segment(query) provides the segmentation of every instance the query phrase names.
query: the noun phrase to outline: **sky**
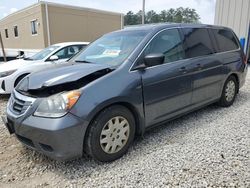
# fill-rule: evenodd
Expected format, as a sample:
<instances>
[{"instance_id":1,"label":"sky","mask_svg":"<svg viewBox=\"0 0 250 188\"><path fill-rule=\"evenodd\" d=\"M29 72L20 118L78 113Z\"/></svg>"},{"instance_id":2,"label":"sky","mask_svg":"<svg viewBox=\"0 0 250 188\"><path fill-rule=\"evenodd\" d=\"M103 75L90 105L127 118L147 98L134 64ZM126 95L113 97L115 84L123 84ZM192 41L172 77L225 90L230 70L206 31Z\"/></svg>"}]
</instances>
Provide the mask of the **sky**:
<instances>
[{"instance_id":1,"label":"sky","mask_svg":"<svg viewBox=\"0 0 250 188\"><path fill-rule=\"evenodd\" d=\"M216 0L146 0L146 11L153 10L159 12L165 9L182 7L186 8L187 7L196 9L201 18L200 22L207 24L214 24L215 4ZM137 12L142 9L142 0L48 0L46 1L71 5L75 6L79 6L99 9L111 11L116 12L120 12L125 14L129 11ZM9 14L21 9L38 2L38 0L0 0L0 19L8 15Z\"/></svg>"}]
</instances>

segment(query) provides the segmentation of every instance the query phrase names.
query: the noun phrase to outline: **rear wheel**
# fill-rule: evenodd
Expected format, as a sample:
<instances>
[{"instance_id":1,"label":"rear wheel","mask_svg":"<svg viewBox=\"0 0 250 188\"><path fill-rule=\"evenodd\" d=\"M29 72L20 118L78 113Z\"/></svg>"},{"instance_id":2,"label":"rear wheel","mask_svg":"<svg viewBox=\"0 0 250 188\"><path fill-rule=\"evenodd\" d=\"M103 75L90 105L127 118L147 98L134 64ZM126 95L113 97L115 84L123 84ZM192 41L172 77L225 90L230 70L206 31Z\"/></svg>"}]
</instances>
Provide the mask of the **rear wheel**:
<instances>
[{"instance_id":1,"label":"rear wheel","mask_svg":"<svg viewBox=\"0 0 250 188\"><path fill-rule=\"evenodd\" d=\"M228 107L232 105L234 101L237 94L238 83L235 77L234 76L230 76L225 83L220 100L218 104L223 107Z\"/></svg>"},{"instance_id":2,"label":"rear wheel","mask_svg":"<svg viewBox=\"0 0 250 188\"><path fill-rule=\"evenodd\" d=\"M90 128L87 134L87 138L85 146L85 150L90 156L96 160L104 162L109 162L118 159L126 153L134 138L135 132L135 121L132 113L126 108L122 106L117 105L106 108L98 115L90 126Z\"/></svg>"}]
</instances>

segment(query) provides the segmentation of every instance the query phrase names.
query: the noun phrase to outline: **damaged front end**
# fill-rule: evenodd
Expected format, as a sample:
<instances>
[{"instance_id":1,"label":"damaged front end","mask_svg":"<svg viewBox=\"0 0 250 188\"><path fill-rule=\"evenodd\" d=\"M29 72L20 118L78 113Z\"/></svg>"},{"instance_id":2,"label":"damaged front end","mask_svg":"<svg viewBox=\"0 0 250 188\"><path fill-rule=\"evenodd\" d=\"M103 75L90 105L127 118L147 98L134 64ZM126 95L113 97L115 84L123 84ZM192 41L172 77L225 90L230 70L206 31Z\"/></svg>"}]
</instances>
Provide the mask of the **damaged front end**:
<instances>
[{"instance_id":1,"label":"damaged front end","mask_svg":"<svg viewBox=\"0 0 250 188\"><path fill-rule=\"evenodd\" d=\"M40 88L36 89L30 89L26 86L28 86L29 79L27 77L20 85L15 89L19 92L27 96L38 97L38 98L43 97L47 97L63 91L69 91L82 88L83 87L93 81L111 72L113 70L109 69L103 69L105 70L100 70L83 77L77 80L64 83L61 83L57 85L49 86L44 86Z\"/></svg>"},{"instance_id":2,"label":"damaged front end","mask_svg":"<svg viewBox=\"0 0 250 188\"><path fill-rule=\"evenodd\" d=\"M29 75L22 80L15 89L15 91L25 96L33 98L38 99L36 103L37 105L34 116L44 117L57 118L61 117L68 113L78 100L82 93L82 88L93 81L111 72L113 69L96 65L75 65L73 66L68 66L58 69L44 71Z\"/></svg>"},{"instance_id":3,"label":"damaged front end","mask_svg":"<svg viewBox=\"0 0 250 188\"><path fill-rule=\"evenodd\" d=\"M65 68L59 70L45 71L34 74L32 74L21 81L16 88L16 91L24 95L29 96L36 98L43 98L51 96L61 92L68 91L76 90L81 88L85 86L95 80L113 71L113 69L105 67L99 66L95 68L90 68L90 70L81 69L78 64L73 66L77 66L72 69L72 66L66 68L70 69L65 71ZM90 66L86 66L86 68L88 67Z\"/></svg>"}]
</instances>

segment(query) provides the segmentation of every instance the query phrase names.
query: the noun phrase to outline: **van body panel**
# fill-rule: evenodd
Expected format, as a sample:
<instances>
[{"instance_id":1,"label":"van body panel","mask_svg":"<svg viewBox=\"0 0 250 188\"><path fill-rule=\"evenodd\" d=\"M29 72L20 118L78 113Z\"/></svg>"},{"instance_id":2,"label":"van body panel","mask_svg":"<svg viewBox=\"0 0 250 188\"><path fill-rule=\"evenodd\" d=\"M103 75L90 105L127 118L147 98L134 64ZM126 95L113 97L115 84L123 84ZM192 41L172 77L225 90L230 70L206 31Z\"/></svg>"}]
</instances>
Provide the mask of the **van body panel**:
<instances>
[{"instance_id":1,"label":"van body panel","mask_svg":"<svg viewBox=\"0 0 250 188\"><path fill-rule=\"evenodd\" d=\"M219 101L225 83L230 75L234 75L239 84L239 88L244 85L247 72L247 66L244 62L244 54L235 35L230 29L223 27L198 24L162 24L158 25L149 25L137 27L132 27L103 36L103 38L121 34L121 39L126 34L135 32L140 35L140 30L147 34L142 39L119 66L108 66L107 71L103 73L96 70L86 72L81 76L80 65L77 79L64 85L63 77L58 84L59 91L46 97L30 96L28 87L26 93L20 92L18 85L12 94L7 109L7 126L12 126L16 135L32 142L45 144L55 149L54 151L45 152L43 147L37 148L36 143L31 149L36 149L52 158L65 160L77 157L84 152L83 144L90 127L95 119L103 110L107 110L109 106L117 104L127 107L135 118L137 133L142 134L149 128L163 123L213 103ZM65 116L56 118L45 117L39 118L34 115L41 101L61 92L68 92L69 85L78 86L77 89L81 94L77 101ZM157 54L164 55L164 61L156 65L146 66L145 57L151 54ZM13 100L23 101L28 104L34 103L17 116L13 112ZM105 62L109 63L113 57L118 56L122 50L113 45L105 51ZM92 42L85 50L69 61L72 65L79 64L75 60L89 51L96 42ZM38 92L46 90L51 92L55 90L45 86L37 90ZM98 45L98 52L110 44ZM37 85L44 85L40 82L46 82L46 78L42 80L36 79ZM42 118L46 118L46 127L39 122ZM97 63L87 61L82 58L82 63ZM37 137L33 138L32 131L36 132ZM25 85L25 78L19 85ZM119 45L120 38L114 42ZM50 139L51 135L59 139ZM70 144L70 140L74 140L74 145ZM84 78L88 78L87 82L83 82ZM63 139L64 135L68 135L67 139ZM94 54L96 58L101 54ZM18 99L14 99L17 92ZM33 79L37 74L32 74ZM54 84L53 89L58 88ZM107 57L109 53L113 54ZM95 53L94 49L91 53Z\"/></svg>"},{"instance_id":2,"label":"van body panel","mask_svg":"<svg viewBox=\"0 0 250 188\"><path fill-rule=\"evenodd\" d=\"M146 127L162 121L172 116L173 113L181 109L186 108L191 105L192 91L192 84L193 74L189 69L188 62L184 60L174 63L166 64L161 66L153 67L145 70L142 74L142 82L144 95L145 111L145 115ZM188 72L182 72L182 67L185 66Z\"/></svg>"}]
</instances>

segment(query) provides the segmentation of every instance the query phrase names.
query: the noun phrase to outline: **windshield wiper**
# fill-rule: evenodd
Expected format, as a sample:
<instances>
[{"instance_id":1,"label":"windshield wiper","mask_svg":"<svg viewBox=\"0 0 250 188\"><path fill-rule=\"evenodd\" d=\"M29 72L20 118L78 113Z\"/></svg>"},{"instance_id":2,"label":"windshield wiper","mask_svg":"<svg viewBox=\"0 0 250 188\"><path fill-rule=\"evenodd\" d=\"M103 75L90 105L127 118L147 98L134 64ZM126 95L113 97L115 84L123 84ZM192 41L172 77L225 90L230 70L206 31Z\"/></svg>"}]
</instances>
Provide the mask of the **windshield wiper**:
<instances>
[{"instance_id":1,"label":"windshield wiper","mask_svg":"<svg viewBox=\"0 0 250 188\"><path fill-rule=\"evenodd\" d=\"M94 63L89 61L83 60L77 60L74 62L79 63L89 63L93 64Z\"/></svg>"}]
</instances>

